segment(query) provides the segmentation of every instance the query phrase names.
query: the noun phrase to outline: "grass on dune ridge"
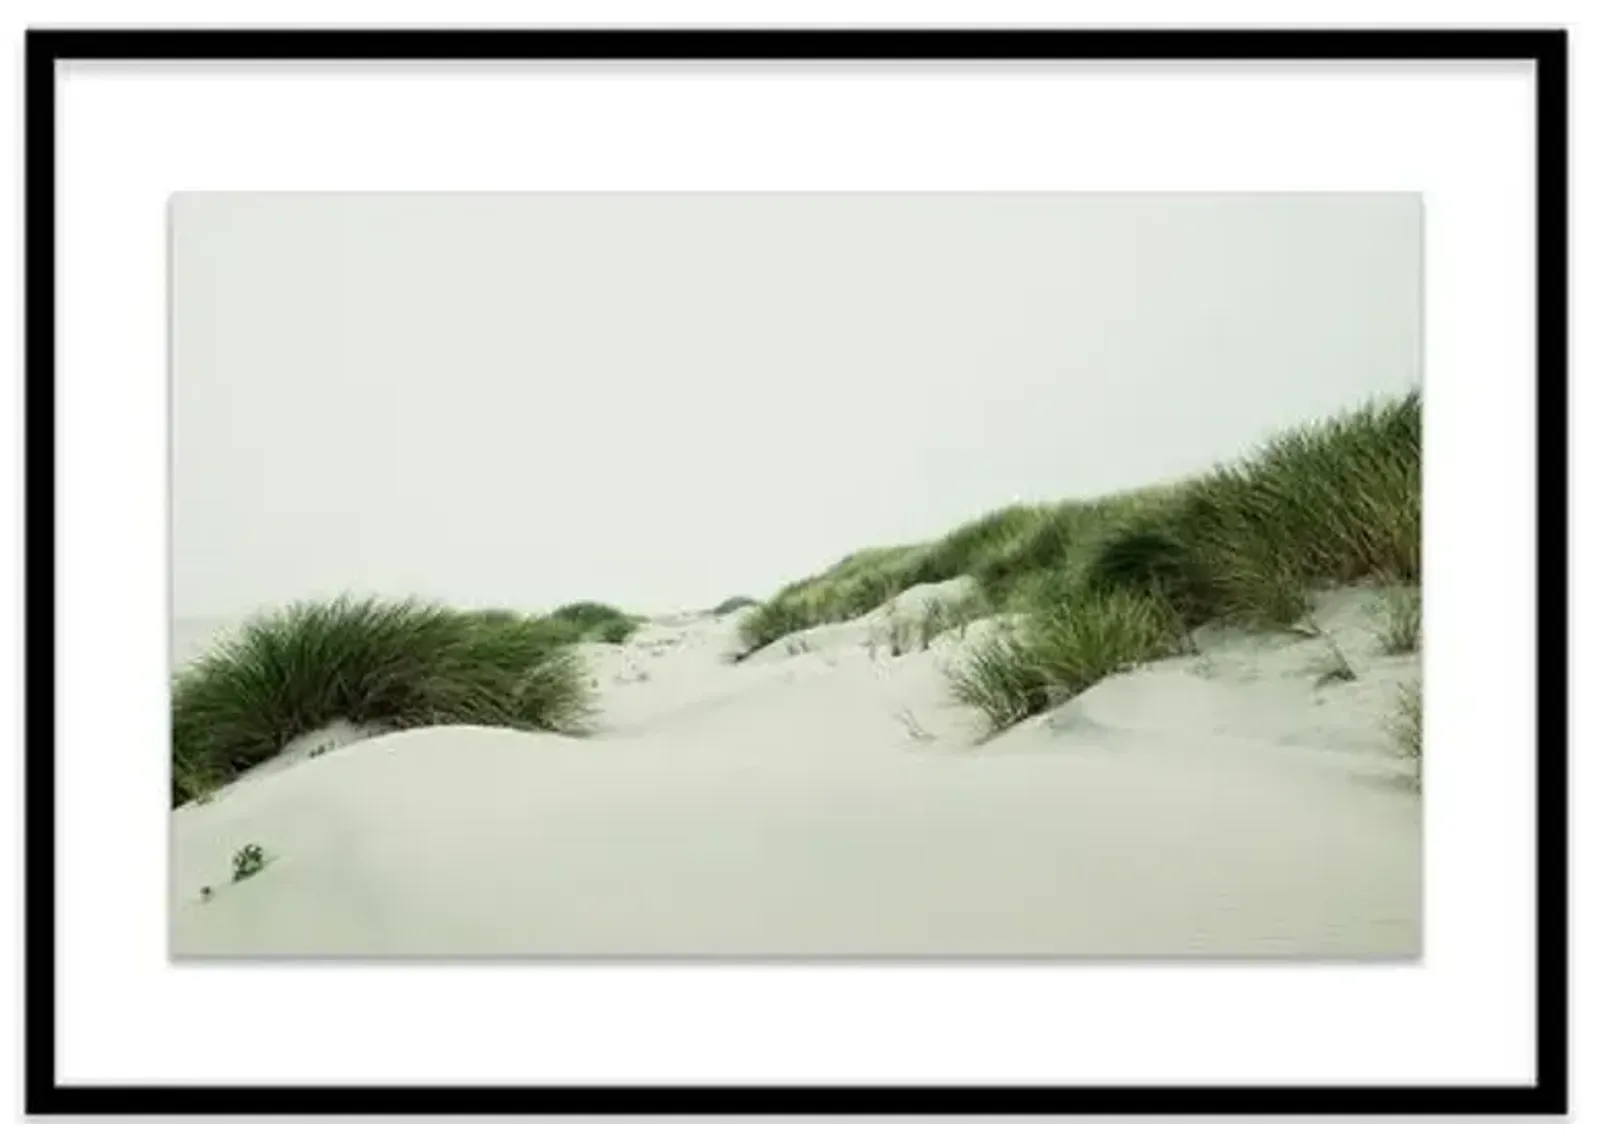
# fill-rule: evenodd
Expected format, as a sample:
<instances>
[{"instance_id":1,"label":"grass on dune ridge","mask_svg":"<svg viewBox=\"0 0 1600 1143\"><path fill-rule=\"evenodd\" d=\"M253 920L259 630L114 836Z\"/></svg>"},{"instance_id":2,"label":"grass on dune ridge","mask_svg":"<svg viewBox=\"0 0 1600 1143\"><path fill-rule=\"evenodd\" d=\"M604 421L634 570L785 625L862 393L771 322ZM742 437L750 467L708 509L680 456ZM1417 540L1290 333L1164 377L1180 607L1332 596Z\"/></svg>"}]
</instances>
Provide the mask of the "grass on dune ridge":
<instances>
[{"instance_id":1,"label":"grass on dune ridge","mask_svg":"<svg viewBox=\"0 0 1600 1143\"><path fill-rule=\"evenodd\" d=\"M796 631L865 614L915 584L972 576L981 610L1014 615L1018 621L953 669L951 683L955 697L982 710L997 731L1076 694L1117 669L1182 651L1186 633L1211 620L1251 627L1285 627L1304 617L1314 590L1364 581L1414 589L1421 577L1421 395L1416 390L1277 436L1252 455L1184 482L1095 500L1009 507L979 518L930 543L857 552L821 574L789 585L740 621L745 654Z\"/></svg>"},{"instance_id":2,"label":"grass on dune ridge","mask_svg":"<svg viewBox=\"0 0 1600 1143\"><path fill-rule=\"evenodd\" d=\"M642 623L641 619L610 605L593 601L579 601L555 609L548 617L550 621L569 625L575 631L577 640L595 640L615 644L623 643Z\"/></svg>"},{"instance_id":3,"label":"grass on dune ridge","mask_svg":"<svg viewBox=\"0 0 1600 1143\"><path fill-rule=\"evenodd\" d=\"M506 611L463 611L411 600L392 602L344 598L328 602L302 603L256 616L225 642L175 674L171 693L174 806L214 788L278 754L293 739L343 719L358 725L396 729L445 724L489 725L569 733L582 731L592 710L589 678L573 649L578 628L570 621L522 616Z\"/></svg>"},{"instance_id":4,"label":"grass on dune ridge","mask_svg":"<svg viewBox=\"0 0 1600 1143\"><path fill-rule=\"evenodd\" d=\"M937 631L987 613L1008 615L998 632L950 669L954 697L982 711L995 732L1063 701L1117 670L1183 651L1189 631L1208 621L1281 628L1303 618L1312 591L1342 584L1373 581L1390 587L1388 650L1406 654L1420 640L1421 397L1414 392L1276 437L1254 455L1180 484L1087 501L1011 506L976 519L931 542L863 550L751 607L730 599L718 611L734 612L744 655L807 628L863 616L915 585L970 575L977 587L972 598L931 609L902 641L925 647ZM464 611L413 601L342 600L303 604L255 617L229 640L178 673L172 683L173 802L178 805L273 757L294 739L340 720L392 729L441 724L469 724L579 733L592 713L590 679L572 645L587 639L625 642L640 620L608 605L583 600L541 617L506 611Z\"/></svg>"}]
</instances>

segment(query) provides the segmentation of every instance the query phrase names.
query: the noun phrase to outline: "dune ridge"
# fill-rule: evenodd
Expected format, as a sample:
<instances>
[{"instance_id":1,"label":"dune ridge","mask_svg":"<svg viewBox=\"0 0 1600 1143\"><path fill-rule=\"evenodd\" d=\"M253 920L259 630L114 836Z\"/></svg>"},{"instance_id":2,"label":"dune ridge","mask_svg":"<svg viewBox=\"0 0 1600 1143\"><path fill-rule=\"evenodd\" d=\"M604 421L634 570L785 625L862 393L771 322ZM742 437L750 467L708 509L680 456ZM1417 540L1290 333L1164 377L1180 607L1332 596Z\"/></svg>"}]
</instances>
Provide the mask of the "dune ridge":
<instances>
[{"instance_id":1,"label":"dune ridge","mask_svg":"<svg viewBox=\"0 0 1600 1143\"><path fill-rule=\"evenodd\" d=\"M674 956L1413 956L1421 950L1421 394L1416 392L1282 435L1248 458L1184 482L1088 501L1009 505L925 543L862 549L758 602L735 596L708 610L645 618L590 599L541 615L373 599L292 605L211 642L174 680L172 948L176 955Z\"/></svg>"},{"instance_id":2,"label":"dune ridge","mask_svg":"<svg viewBox=\"0 0 1600 1143\"><path fill-rule=\"evenodd\" d=\"M928 649L887 657L875 642L894 606L812 633L806 650L773 648L758 662L729 663L737 615L642 626L626 643L585 645L602 714L587 738L473 727L428 727L363 739L348 735L314 758L302 744L257 776L174 812L172 949L177 956L1174 956L1400 957L1421 951L1420 799L1370 717L1379 696L1416 670L1415 660L1385 658L1369 616L1372 592L1352 588L1321 597L1316 619L1358 665L1357 682L1319 684L1314 639L1217 632L1196 653L1120 673L1058 708L985 741L981 718L950 700L944 671L982 630L941 634ZM230 883L228 856L249 842L268 853L261 873Z\"/></svg>"}]
</instances>

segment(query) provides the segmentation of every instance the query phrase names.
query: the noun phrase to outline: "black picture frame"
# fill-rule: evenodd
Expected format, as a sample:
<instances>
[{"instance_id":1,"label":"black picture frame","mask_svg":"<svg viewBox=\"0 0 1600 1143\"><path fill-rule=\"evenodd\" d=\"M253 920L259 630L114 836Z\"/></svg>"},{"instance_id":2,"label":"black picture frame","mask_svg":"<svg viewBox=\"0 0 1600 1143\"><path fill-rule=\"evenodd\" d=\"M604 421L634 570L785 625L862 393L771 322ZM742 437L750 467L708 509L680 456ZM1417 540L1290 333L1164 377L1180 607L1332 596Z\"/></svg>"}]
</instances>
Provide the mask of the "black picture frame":
<instances>
[{"instance_id":1,"label":"black picture frame","mask_svg":"<svg viewBox=\"0 0 1600 1143\"><path fill-rule=\"evenodd\" d=\"M1568 37L1562 28L1375 30L1198 29L1188 30L899 30L31 29L26 33L26 571L26 1113L35 1116L229 1115L660 1116L1360 1116L1561 1115L1568 1105L1567 541ZM63 1085L56 1073L55 758L55 236L57 64L81 60L352 60L558 60L878 60L1531 61L1536 69L1537 163L1537 1078L1528 1086L729 1086L153 1086Z\"/></svg>"}]
</instances>

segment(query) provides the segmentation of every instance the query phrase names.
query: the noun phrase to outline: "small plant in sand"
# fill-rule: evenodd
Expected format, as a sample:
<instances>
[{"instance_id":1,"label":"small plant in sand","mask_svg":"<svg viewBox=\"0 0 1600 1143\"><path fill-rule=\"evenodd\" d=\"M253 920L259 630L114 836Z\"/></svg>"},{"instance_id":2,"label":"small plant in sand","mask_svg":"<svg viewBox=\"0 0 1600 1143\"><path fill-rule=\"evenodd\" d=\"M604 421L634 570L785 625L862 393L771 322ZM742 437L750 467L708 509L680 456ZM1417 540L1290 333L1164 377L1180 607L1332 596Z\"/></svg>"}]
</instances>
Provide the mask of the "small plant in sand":
<instances>
[{"instance_id":1,"label":"small plant in sand","mask_svg":"<svg viewBox=\"0 0 1600 1143\"><path fill-rule=\"evenodd\" d=\"M891 657L899 657L914 649L917 636L917 629L912 619L892 608L885 616L886 625L884 631L887 647Z\"/></svg>"},{"instance_id":2,"label":"small plant in sand","mask_svg":"<svg viewBox=\"0 0 1600 1143\"><path fill-rule=\"evenodd\" d=\"M266 862L265 852L260 844L250 843L242 847L234 853L232 860L234 882L244 880L260 872Z\"/></svg>"},{"instance_id":3,"label":"small plant in sand","mask_svg":"<svg viewBox=\"0 0 1600 1143\"><path fill-rule=\"evenodd\" d=\"M917 637L921 650L928 650L939 636L948 631L955 630L958 638L964 639L968 625L984 611L983 606L975 592L952 599L933 599L927 602L919 618Z\"/></svg>"},{"instance_id":4,"label":"small plant in sand","mask_svg":"<svg viewBox=\"0 0 1600 1143\"><path fill-rule=\"evenodd\" d=\"M212 803L221 787L226 784L226 777L220 774L197 772L176 772L173 779L174 801L175 805L187 802L200 806Z\"/></svg>"},{"instance_id":5,"label":"small plant in sand","mask_svg":"<svg viewBox=\"0 0 1600 1143\"><path fill-rule=\"evenodd\" d=\"M1420 787L1422 774L1422 698L1420 682L1413 681L1400 685L1394 711L1390 719L1388 727L1393 745L1401 756L1413 760L1416 765L1416 780Z\"/></svg>"},{"instance_id":6,"label":"small plant in sand","mask_svg":"<svg viewBox=\"0 0 1600 1143\"><path fill-rule=\"evenodd\" d=\"M1379 642L1384 653L1393 655L1416 652L1420 646L1422 607L1420 587L1413 585L1398 585L1385 588L1379 600L1379 609L1382 625Z\"/></svg>"},{"instance_id":7,"label":"small plant in sand","mask_svg":"<svg viewBox=\"0 0 1600 1143\"><path fill-rule=\"evenodd\" d=\"M812 648L810 642L803 637L796 637L786 641L784 645L786 651L790 657L796 657L804 655L810 652Z\"/></svg>"}]
</instances>

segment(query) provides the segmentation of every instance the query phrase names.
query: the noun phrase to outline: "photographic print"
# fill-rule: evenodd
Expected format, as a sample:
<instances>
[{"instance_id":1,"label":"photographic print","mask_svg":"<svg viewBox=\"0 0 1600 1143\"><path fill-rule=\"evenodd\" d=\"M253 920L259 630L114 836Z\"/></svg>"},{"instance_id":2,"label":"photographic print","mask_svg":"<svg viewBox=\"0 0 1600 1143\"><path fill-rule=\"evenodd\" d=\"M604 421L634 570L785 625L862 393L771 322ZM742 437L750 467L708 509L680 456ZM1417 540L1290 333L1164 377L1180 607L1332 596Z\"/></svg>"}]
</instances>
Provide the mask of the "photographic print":
<instances>
[{"instance_id":1,"label":"photographic print","mask_svg":"<svg viewBox=\"0 0 1600 1143\"><path fill-rule=\"evenodd\" d=\"M30 28L26 48L26 1110L30 1116L962 1117L1554 1115L1567 1111L1567 34L1562 28L1246 28L444 27Z\"/></svg>"},{"instance_id":2,"label":"photographic print","mask_svg":"<svg viewBox=\"0 0 1600 1143\"><path fill-rule=\"evenodd\" d=\"M185 958L1266 958L1412 961L1423 949L1422 196L1408 193L184 193L170 200L171 625L170 955Z\"/></svg>"}]
</instances>

